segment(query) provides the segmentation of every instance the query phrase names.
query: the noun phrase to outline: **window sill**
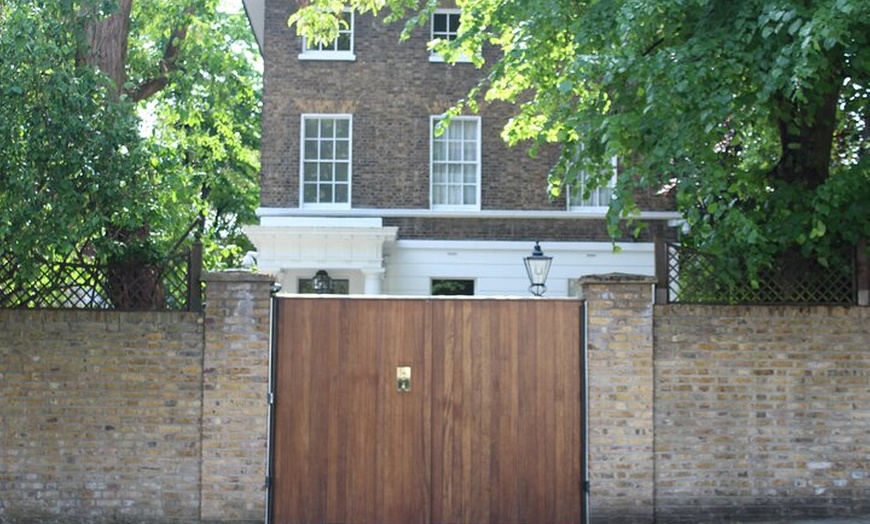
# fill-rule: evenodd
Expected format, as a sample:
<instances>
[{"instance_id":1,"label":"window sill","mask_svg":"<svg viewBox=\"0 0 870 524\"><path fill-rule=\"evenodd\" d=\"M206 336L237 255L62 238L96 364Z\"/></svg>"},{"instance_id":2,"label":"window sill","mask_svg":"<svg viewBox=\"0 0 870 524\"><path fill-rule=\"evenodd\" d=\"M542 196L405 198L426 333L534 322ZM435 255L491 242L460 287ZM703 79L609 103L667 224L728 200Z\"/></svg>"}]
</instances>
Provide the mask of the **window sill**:
<instances>
[{"instance_id":1,"label":"window sill","mask_svg":"<svg viewBox=\"0 0 870 524\"><path fill-rule=\"evenodd\" d=\"M430 54L429 59L429 63L450 63L445 60L443 56L438 54ZM455 64L464 63L470 63L473 61L468 57L463 55L456 60Z\"/></svg>"},{"instance_id":2,"label":"window sill","mask_svg":"<svg viewBox=\"0 0 870 524\"><path fill-rule=\"evenodd\" d=\"M354 53L350 52L313 51L305 52L298 55L299 60L330 61L355 61L356 57Z\"/></svg>"},{"instance_id":3,"label":"window sill","mask_svg":"<svg viewBox=\"0 0 870 524\"><path fill-rule=\"evenodd\" d=\"M430 210L436 212L477 212L481 211L480 206L472 205L460 206L462 205L430 205Z\"/></svg>"},{"instance_id":4,"label":"window sill","mask_svg":"<svg viewBox=\"0 0 870 524\"><path fill-rule=\"evenodd\" d=\"M336 211L348 211L352 209L350 204L348 203L321 204L317 203L304 203L304 202L300 204L300 208L305 210Z\"/></svg>"},{"instance_id":5,"label":"window sill","mask_svg":"<svg viewBox=\"0 0 870 524\"><path fill-rule=\"evenodd\" d=\"M568 208L568 212L575 214L597 215L604 216L608 213L609 207L605 206L573 206Z\"/></svg>"}]
</instances>

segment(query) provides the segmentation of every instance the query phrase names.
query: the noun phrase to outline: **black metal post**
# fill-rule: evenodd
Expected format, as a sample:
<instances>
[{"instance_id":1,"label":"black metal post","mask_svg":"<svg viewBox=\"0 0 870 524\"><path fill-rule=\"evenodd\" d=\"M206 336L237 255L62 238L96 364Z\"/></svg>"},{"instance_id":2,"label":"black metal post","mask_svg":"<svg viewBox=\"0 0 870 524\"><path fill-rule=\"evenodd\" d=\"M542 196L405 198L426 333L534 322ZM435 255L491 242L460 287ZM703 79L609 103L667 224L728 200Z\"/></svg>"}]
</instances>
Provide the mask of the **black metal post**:
<instances>
[{"instance_id":1,"label":"black metal post","mask_svg":"<svg viewBox=\"0 0 870 524\"><path fill-rule=\"evenodd\" d=\"M188 293L187 310L193 312L201 312L203 306L201 276L202 278L203 250L201 241L195 241L192 246L189 253L188 268Z\"/></svg>"}]
</instances>

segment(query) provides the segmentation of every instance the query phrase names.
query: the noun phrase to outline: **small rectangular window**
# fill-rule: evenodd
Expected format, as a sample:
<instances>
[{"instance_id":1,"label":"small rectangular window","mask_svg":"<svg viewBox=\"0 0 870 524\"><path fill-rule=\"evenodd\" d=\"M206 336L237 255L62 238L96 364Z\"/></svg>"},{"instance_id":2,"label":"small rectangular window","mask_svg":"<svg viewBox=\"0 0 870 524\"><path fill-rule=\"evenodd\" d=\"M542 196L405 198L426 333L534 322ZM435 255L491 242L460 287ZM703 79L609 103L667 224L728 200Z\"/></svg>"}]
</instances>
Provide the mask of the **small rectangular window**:
<instances>
[{"instance_id":1,"label":"small rectangular window","mask_svg":"<svg viewBox=\"0 0 870 524\"><path fill-rule=\"evenodd\" d=\"M475 284L474 279L437 279L433 278L431 281L431 295L436 296L474 296Z\"/></svg>"},{"instance_id":2,"label":"small rectangular window","mask_svg":"<svg viewBox=\"0 0 870 524\"><path fill-rule=\"evenodd\" d=\"M349 294L349 279L332 279L332 288L329 294L345 295ZM297 282L298 286L298 293L303 294L313 294L317 293L314 286L314 278L299 278Z\"/></svg>"},{"instance_id":3,"label":"small rectangular window","mask_svg":"<svg viewBox=\"0 0 870 524\"><path fill-rule=\"evenodd\" d=\"M440 40L451 41L456 39L458 35L460 25L461 13L460 9L438 9L432 14L430 22L431 31L429 40L434 41ZM430 54L430 61L435 62L443 62L444 58L433 50ZM468 57L463 56L458 59L459 62L469 62Z\"/></svg>"},{"instance_id":4,"label":"small rectangular window","mask_svg":"<svg viewBox=\"0 0 870 524\"><path fill-rule=\"evenodd\" d=\"M351 150L352 128L350 115L302 115L300 184L301 202L302 207L324 207L349 208L351 200Z\"/></svg>"},{"instance_id":5,"label":"small rectangular window","mask_svg":"<svg viewBox=\"0 0 870 524\"><path fill-rule=\"evenodd\" d=\"M480 117L453 117L449 125L439 134L438 126L443 117L432 117L431 122L430 171L431 197L431 208L447 208L480 209Z\"/></svg>"},{"instance_id":6,"label":"small rectangular window","mask_svg":"<svg viewBox=\"0 0 870 524\"><path fill-rule=\"evenodd\" d=\"M460 10L440 10L432 14L432 28L431 35L433 40L439 39L448 40L453 40L457 37L460 21Z\"/></svg>"},{"instance_id":7,"label":"small rectangular window","mask_svg":"<svg viewBox=\"0 0 870 524\"><path fill-rule=\"evenodd\" d=\"M311 59L316 60L355 60L354 49L354 23L355 19L353 11L348 9L343 11L339 26L339 32L338 37L329 43L321 44L316 44L303 38L303 50L298 58L307 60Z\"/></svg>"}]
</instances>

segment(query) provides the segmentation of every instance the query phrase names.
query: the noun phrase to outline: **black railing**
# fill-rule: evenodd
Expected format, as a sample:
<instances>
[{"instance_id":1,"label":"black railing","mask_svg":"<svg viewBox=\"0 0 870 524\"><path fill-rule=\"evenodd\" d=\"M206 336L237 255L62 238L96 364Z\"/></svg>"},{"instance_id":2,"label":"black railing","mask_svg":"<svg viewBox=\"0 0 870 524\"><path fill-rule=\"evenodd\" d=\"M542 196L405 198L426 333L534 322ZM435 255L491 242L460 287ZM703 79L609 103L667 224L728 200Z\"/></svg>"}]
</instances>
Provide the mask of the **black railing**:
<instances>
[{"instance_id":1,"label":"black railing","mask_svg":"<svg viewBox=\"0 0 870 524\"><path fill-rule=\"evenodd\" d=\"M722 264L716 257L673 243L657 240L656 245L656 302L660 304L673 303L742 304L852 304L867 305L868 287L866 244L862 243L854 251L851 265L839 268L825 267L815 261L803 259L796 263L786 264L760 271L755 278L755 285L745 276L746 272L729 264Z\"/></svg>"},{"instance_id":2,"label":"black railing","mask_svg":"<svg viewBox=\"0 0 870 524\"><path fill-rule=\"evenodd\" d=\"M202 245L195 241L190 247L182 249L158 263L145 265L101 264L69 259L61 261L38 260L29 266L33 273L21 275L21 265L9 252L0 256L0 309L70 309L202 311L202 288L200 283L202 270Z\"/></svg>"}]
</instances>

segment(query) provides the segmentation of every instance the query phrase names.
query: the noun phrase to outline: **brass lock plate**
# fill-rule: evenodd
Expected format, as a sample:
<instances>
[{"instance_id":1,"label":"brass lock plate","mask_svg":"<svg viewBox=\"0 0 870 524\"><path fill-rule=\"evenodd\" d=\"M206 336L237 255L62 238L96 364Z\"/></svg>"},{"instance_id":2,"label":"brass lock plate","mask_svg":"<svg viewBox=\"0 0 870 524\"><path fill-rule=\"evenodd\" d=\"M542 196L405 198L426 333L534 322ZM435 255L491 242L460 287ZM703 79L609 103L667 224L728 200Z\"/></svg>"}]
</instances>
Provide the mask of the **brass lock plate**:
<instances>
[{"instance_id":1,"label":"brass lock plate","mask_svg":"<svg viewBox=\"0 0 870 524\"><path fill-rule=\"evenodd\" d=\"M398 366L396 376L397 391L399 392L406 393L411 391L411 366Z\"/></svg>"}]
</instances>

